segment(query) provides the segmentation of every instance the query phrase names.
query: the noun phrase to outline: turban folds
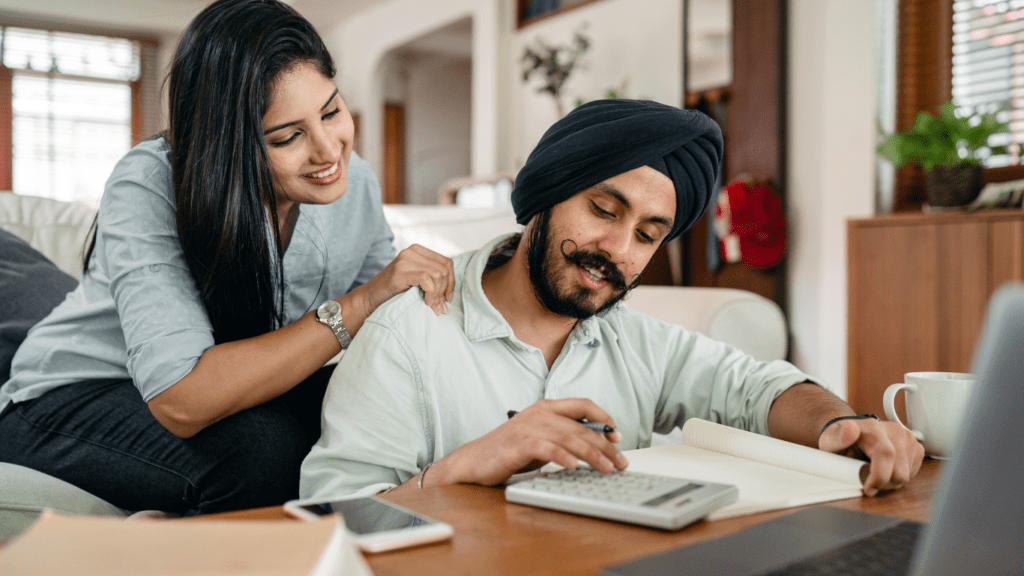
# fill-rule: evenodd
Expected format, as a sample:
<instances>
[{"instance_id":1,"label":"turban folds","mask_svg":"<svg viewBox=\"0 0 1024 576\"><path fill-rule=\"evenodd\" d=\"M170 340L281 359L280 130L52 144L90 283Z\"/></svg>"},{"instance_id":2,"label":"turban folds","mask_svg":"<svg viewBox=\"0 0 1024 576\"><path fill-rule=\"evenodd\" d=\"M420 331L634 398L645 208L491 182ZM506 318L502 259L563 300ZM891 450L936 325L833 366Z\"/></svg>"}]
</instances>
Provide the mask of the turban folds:
<instances>
[{"instance_id":1,"label":"turban folds","mask_svg":"<svg viewBox=\"0 0 1024 576\"><path fill-rule=\"evenodd\" d=\"M676 212L672 229L663 242L676 237L697 221L708 207L723 154L723 139L718 125L702 112L683 110L657 102L623 99L608 99L590 102L576 108L547 130L516 177L512 203L518 223L525 225L533 216L600 182L642 166L649 166L667 176L674 184L676 196Z\"/></svg>"}]
</instances>

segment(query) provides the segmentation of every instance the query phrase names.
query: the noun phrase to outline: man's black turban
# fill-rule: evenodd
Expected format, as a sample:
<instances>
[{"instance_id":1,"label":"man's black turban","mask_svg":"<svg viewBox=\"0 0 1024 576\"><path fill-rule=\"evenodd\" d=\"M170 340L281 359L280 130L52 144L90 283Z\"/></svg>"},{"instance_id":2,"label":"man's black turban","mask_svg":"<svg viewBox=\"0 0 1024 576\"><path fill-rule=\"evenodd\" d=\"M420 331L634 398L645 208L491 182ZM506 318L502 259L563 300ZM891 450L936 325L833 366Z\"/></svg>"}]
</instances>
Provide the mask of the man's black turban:
<instances>
[{"instance_id":1,"label":"man's black turban","mask_svg":"<svg viewBox=\"0 0 1024 576\"><path fill-rule=\"evenodd\" d=\"M519 224L525 224L535 215L602 181L645 165L658 170L674 182L677 202L673 227L665 242L679 235L693 224L708 207L723 153L723 139L719 126L705 114L692 110L683 110L656 102L621 99L596 100L579 106L548 129L530 155L516 179L511 201Z\"/></svg>"}]
</instances>

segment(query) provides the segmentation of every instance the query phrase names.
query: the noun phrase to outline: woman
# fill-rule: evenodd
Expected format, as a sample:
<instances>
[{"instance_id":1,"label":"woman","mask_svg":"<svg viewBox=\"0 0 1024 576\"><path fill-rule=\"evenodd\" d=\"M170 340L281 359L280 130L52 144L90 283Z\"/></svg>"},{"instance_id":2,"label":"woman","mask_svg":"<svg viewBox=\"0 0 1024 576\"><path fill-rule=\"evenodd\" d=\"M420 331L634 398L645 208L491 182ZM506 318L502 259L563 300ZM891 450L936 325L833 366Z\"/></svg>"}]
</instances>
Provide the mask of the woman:
<instances>
[{"instance_id":1,"label":"woman","mask_svg":"<svg viewBox=\"0 0 1024 576\"><path fill-rule=\"evenodd\" d=\"M278 0L219 0L201 12L183 34L169 74L169 131L136 147L119 162L106 186L81 282L69 297L31 331L14 358L10 379L0 390L0 461L24 465L57 476L127 510L158 509L183 514L198 514L276 504L297 496L299 463L320 435L320 408L329 373L324 364L346 346L370 313L390 297L415 285L423 290L425 303L442 314L454 288L451 260L416 245L394 257L391 233L382 215L379 187L368 165L352 152L353 121L332 80L336 71L329 53L311 24Z\"/></svg>"}]
</instances>

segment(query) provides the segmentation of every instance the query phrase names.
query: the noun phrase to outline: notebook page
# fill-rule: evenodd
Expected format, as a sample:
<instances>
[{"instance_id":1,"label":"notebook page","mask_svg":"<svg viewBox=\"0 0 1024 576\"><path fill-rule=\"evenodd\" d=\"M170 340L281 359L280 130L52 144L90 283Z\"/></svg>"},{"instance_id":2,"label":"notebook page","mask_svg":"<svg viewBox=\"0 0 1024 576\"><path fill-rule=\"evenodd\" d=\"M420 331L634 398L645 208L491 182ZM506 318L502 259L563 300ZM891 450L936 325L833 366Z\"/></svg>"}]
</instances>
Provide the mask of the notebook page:
<instances>
[{"instance_id":1,"label":"notebook page","mask_svg":"<svg viewBox=\"0 0 1024 576\"><path fill-rule=\"evenodd\" d=\"M698 419L690 419L684 425L682 431L683 443L688 445L788 469L827 478L860 488L867 474L868 462L839 455L718 424Z\"/></svg>"},{"instance_id":2,"label":"notebook page","mask_svg":"<svg viewBox=\"0 0 1024 576\"><path fill-rule=\"evenodd\" d=\"M630 462L628 471L671 476L702 481L737 485L739 492L737 501L710 514L709 519L715 519L860 496L860 486L741 458L683 444L670 444L649 448L622 452Z\"/></svg>"}]
</instances>

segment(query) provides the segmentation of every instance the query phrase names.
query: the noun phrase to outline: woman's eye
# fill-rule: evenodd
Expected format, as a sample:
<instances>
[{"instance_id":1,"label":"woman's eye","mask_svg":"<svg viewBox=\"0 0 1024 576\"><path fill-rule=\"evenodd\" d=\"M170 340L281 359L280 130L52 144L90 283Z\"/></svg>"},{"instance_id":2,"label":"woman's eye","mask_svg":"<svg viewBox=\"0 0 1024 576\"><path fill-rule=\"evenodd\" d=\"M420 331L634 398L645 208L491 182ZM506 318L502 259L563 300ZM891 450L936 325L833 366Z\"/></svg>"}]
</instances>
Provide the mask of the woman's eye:
<instances>
[{"instance_id":1,"label":"woman's eye","mask_svg":"<svg viewBox=\"0 0 1024 576\"><path fill-rule=\"evenodd\" d=\"M278 147L286 146L292 142L298 137L299 133L297 132L287 139L282 141L278 141L270 143L271 146Z\"/></svg>"},{"instance_id":2,"label":"woman's eye","mask_svg":"<svg viewBox=\"0 0 1024 576\"><path fill-rule=\"evenodd\" d=\"M340 112L340 108L337 108L332 111L322 116L322 120L329 120L337 116Z\"/></svg>"}]
</instances>

